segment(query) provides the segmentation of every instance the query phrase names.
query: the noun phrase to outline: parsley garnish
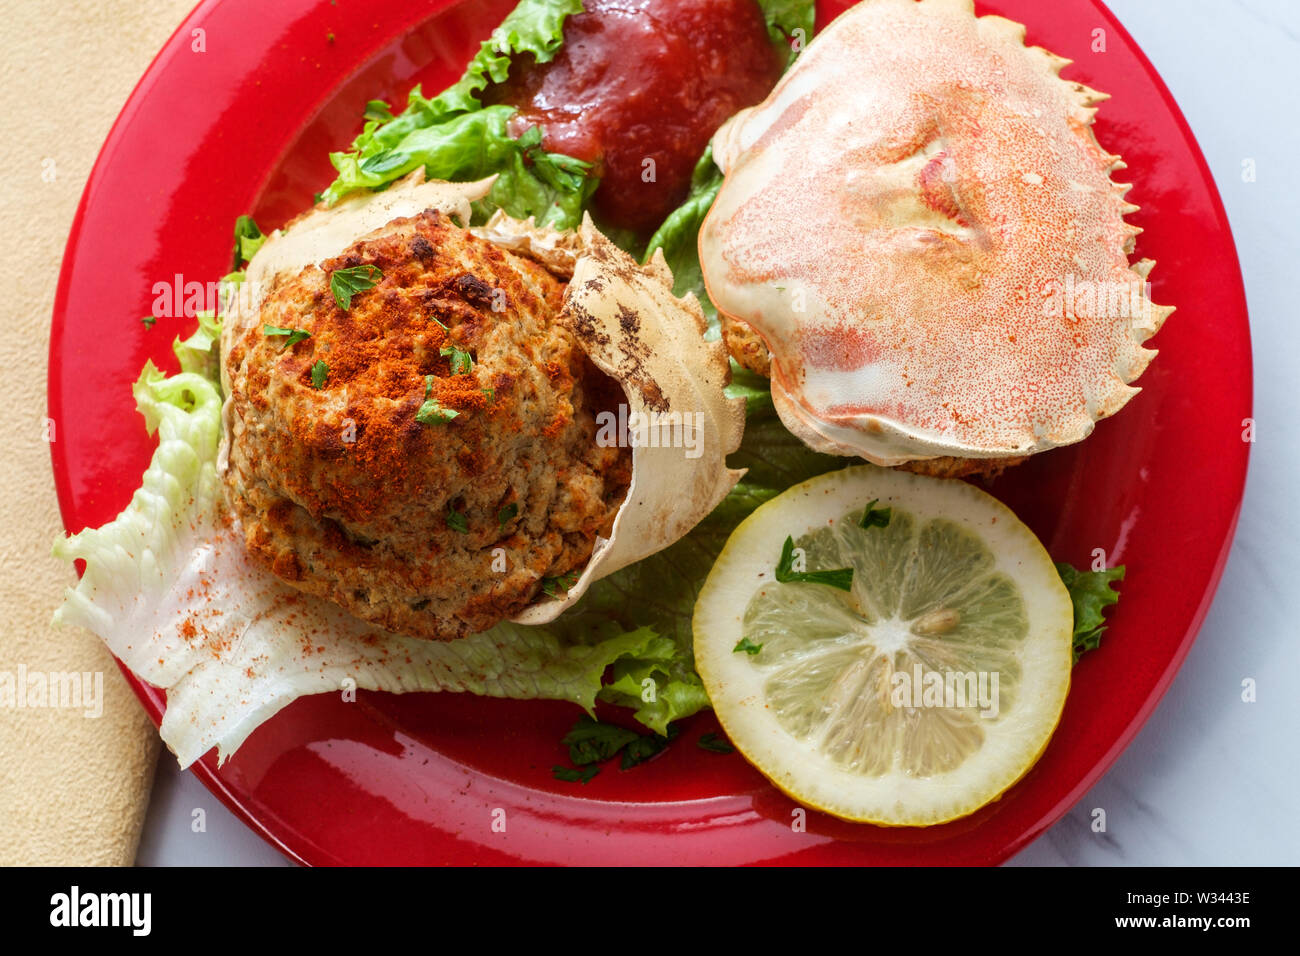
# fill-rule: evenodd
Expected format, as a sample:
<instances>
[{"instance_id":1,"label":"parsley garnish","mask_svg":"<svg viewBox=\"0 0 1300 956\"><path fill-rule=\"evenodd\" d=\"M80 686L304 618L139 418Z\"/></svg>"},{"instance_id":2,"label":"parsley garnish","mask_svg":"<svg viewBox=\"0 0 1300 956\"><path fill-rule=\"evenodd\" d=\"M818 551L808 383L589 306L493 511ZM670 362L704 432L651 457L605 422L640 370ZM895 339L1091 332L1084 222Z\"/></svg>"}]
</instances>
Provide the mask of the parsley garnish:
<instances>
[{"instance_id":1,"label":"parsley garnish","mask_svg":"<svg viewBox=\"0 0 1300 956\"><path fill-rule=\"evenodd\" d=\"M611 759L628 744L638 739L640 735L614 724L600 722L584 714L560 742L568 748L571 761L576 765L581 766Z\"/></svg>"},{"instance_id":2,"label":"parsley garnish","mask_svg":"<svg viewBox=\"0 0 1300 956\"><path fill-rule=\"evenodd\" d=\"M620 770L627 770L650 759L660 753L677 735L679 731L676 726L669 725L667 737L656 734L644 735L637 735L635 739L625 747L620 764Z\"/></svg>"},{"instance_id":3,"label":"parsley garnish","mask_svg":"<svg viewBox=\"0 0 1300 956\"><path fill-rule=\"evenodd\" d=\"M792 537L788 536L785 541L780 559L775 570L776 581L784 583L808 583L821 584L847 591L851 590L853 568L806 572L797 572L793 570L793 559L794 545Z\"/></svg>"},{"instance_id":4,"label":"parsley garnish","mask_svg":"<svg viewBox=\"0 0 1300 956\"><path fill-rule=\"evenodd\" d=\"M866 507L858 526L864 529L872 527L887 527L892 517L892 508L877 509L873 507L878 503L878 499L873 499Z\"/></svg>"},{"instance_id":5,"label":"parsley garnish","mask_svg":"<svg viewBox=\"0 0 1300 956\"><path fill-rule=\"evenodd\" d=\"M463 534L468 534L468 527L467 516L465 513L450 509L446 520L447 524L451 529Z\"/></svg>"},{"instance_id":6,"label":"parsley garnish","mask_svg":"<svg viewBox=\"0 0 1300 956\"><path fill-rule=\"evenodd\" d=\"M286 341L280 346L282 351L310 337L311 332L299 329L282 328L264 324L263 333L269 336L287 336Z\"/></svg>"},{"instance_id":7,"label":"parsley garnish","mask_svg":"<svg viewBox=\"0 0 1300 956\"><path fill-rule=\"evenodd\" d=\"M311 381L314 388L319 389L323 387L330 371L327 363L322 360L318 360L313 366L311 370Z\"/></svg>"},{"instance_id":8,"label":"parsley garnish","mask_svg":"<svg viewBox=\"0 0 1300 956\"><path fill-rule=\"evenodd\" d=\"M646 761L661 752L679 733L679 728L669 725L667 735L651 734L643 735L614 724L602 723L584 714L560 743L568 747L571 761L580 767L610 760L622 751L620 769L626 770Z\"/></svg>"},{"instance_id":9,"label":"parsley garnish","mask_svg":"<svg viewBox=\"0 0 1300 956\"><path fill-rule=\"evenodd\" d=\"M572 571L566 574L555 577L543 577L542 582L542 590L549 596L555 598L563 598L576 583L580 575L578 571Z\"/></svg>"},{"instance_id":10,"label":"parsley garnish","mask_svg":"<svg viewBox=\"0 0 1300 956\"><path fill-rule=\"evenodd\" d=\"M141 321L146 329L151 329L156 324L156 319L153 315L142 317Z\"/></svg>"},{"instance_id":11,"label":"parsley garnish","mask_svg":"<svg viewBox=\"0 0 1300 956\"><path fill-rule=\"evenodd\" d=\"M512 503L500 509L497 516L499 524L500 530L504 530L506 524L518 515L519 509L518 503Z\"/></svg>"},{"instance_id":12,"label":"parsley garnish","mask_svg":"<svg viewBox=\"0 0 1300 956\"><path fill-rule=\"evenodd\" d=\"M490 403L495 403L495 388L490 387L480 389Z\"/></svg>"},{"instance_id":13,"label":"parsley garnish","mask_svg":"<svg viewBox=\"0 0 1300 956\"><path fill-rule=\"evenodd\" d=\"M440 355L450 358L450 370L453 375L467 374L471 371L473 363L471 354L454 346L445 346L440 349Z\"/></svg>"},{"instance_id":14,"label":"parsley garnish","mask_svg":"<svg viewBox=\"0 0 1300 956\"><path fill-rule=\"evenodd\" d=\"M600 772L597 766L587 766L580 769L557 765L552 767L552 772L555 779L563 781L580 783L584 785Z\"/></svg>"},{"instance_id":15,"label":"parsley garnish","mask_svg":"<svg viewBox=\"0 0 1300 956\"><path fill-rule=\"evenodd\" d=\"M723 738L718 733L708 733L701 736L697 741L697 746L701 749L715 753L726 754L735 752L735 747Z\"/></svg>"},{"instance_id":16,"label":"parsley garnish","mask_svg":"<svg viewBox=\"0 0 1300 956\"><path fill-rule=\"evenodd\" d=\"M446 424L458 416L459 412L442 407L439 401L431 396L433 375L427 375L426 380L425 400L416 415L417 422L427 425L437 425Z\"/></svg>"},{"instance_id":17,"label":"parsley garnish","mask_svg":"<svg viewBox=\"0 0 1300 956\"><path fill-rule=\"evenodd\" d=\"M339 308L346 311L350 308L353 295L373 288L382 278L382 271L376 266L367 264L358 266L336 269L330 274L330 289Z\"/></svg>"},{"instance_id":18,"label":"parsley garnish","mask_svg":"<svg viewBox=\"0 0 1300 956\"><path fill-rule=\"evenodd\" d=\"M758 654L761 650L764 644L754 644L748 637L744 637L733 647L733 653L744 652L752 656Z\"/></svg>"}]
</instances>

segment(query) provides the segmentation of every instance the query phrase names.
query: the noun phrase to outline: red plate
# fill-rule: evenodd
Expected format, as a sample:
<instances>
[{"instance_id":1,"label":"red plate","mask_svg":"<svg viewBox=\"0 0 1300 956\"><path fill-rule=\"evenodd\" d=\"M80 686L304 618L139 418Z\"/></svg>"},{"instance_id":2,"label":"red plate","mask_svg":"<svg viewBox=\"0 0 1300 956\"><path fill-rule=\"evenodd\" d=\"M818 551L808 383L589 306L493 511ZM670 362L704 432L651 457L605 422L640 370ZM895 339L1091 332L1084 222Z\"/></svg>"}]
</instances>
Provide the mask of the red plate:
<instances>
[{"instance_id":1,"label":"red plate","mask_svg":"<svg viewBox=\"0 0 1300 956\"><path fill-rule=\"evenodd\" d=\"M793 807L738 755L718 756L696 748L695 738L718 727L707 713L690 721L680 741L654 762L623 774L610 766L585 787L553 780L549 769L565 757L558 742L578 713L572 705L440 695L367 695L350 705L333 695L301 699L258 730L222 770L210 754L194 771L234 812L290 857L306 863L997 863L1040 835L1097 781L1145 722L1185 657L1215 591L1236 521L1248 462L1242 422L1251 415L1251 365L1245 301L1229 227L1206 164L1179 110L1152 67L1108 10L1089 0L996 0L980 7L1028 24L1028 40L1076 60L1066 75L1113 94L1097 120L1097 137L1129 163L1141 255L1155 258L1154 300L1179 307L1156 341L1162 354L1142 378L1143 394L1081 445L1036 457L991 488L1031 525L1056 558L1086 564L1094 547L1130 570L1105 646L1079 664L1062 722L1040 763L1000 801L961 821L925 830L874 828L809 813L805 833L791 829ZM94 168L69 238L53 319L48 400L60 439L50 447L64 522L70 532L109 521L128 503L153 447L133 406L130 387L146 359L173 369L170 340L193 323L177 317L144 329L157 282L213 280L228 270L233 218L251 210L264 228L285 222L333 178L326 153L351 141L366 100L379 96L400 104L415 80L436 91L451 81L515 0L370 4L340 0L206 0L168 41L125 106ZM165 706L162 692L134 683L155 722ZM822 3L820 23L850 3ZM1091 53L1095 30L1105 31L1106 52Z\"/></svg>"}]
</instances>

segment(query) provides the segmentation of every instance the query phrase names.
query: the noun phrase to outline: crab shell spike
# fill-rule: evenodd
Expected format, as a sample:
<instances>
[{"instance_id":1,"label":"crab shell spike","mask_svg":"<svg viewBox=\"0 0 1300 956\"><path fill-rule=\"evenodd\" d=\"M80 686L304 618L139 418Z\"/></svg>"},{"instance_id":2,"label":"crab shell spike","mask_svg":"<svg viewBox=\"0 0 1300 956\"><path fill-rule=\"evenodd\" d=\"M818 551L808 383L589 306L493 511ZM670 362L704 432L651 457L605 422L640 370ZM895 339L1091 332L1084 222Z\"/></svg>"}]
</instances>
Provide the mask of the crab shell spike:
<instances>
[{"instance_id":1,"label":"crab shell spike","mask_svg":"<svg viewBox=\"0 0 1300 956\"><path fill-rule=\"evenodd\" d=\"M1141 345L1167 312L1152 304L1128 261L1137 229L1123 218L1136 209L1109 175L1119 159L1097 145L1091 123L1106 94L1058 75L1066 59L1023 42L1023 29L1002 18L975 17L971 3L943 0L865 0L838 17L807 48L764 102L735 116L714 136L714 157L726 178L699 234L703 277L730 341L750 355L757 347L742 340L751 328L768 352L774 404L788 428L815 449L891 465L932 458L1009 459L1080 441L1138 391L1129 385L1155 354Z\"/></svg>"},{"instance_id":2,"label":"crab shell spike","mask_svg":"<svg viewBox=\"0 0 1300 956\"><path fill-rule=\"evenodd\" d=\"M1041 47L1026 48L1032 52L1041 56L1046 59L1049 65L1049 69L1054 73L1059 74L1062 69L1074 62L1073 60L1056 54Z\"/></svg>"}]
</instances>

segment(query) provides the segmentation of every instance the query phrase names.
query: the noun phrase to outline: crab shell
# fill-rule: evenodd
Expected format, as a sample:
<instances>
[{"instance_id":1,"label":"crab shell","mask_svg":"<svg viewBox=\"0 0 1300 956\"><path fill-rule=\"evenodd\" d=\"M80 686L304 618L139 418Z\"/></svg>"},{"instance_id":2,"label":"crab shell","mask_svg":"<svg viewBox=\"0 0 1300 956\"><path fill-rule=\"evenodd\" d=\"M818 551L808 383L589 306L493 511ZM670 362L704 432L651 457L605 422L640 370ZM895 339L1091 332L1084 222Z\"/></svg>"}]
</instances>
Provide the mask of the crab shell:
<instances>
[{"instance_id":1,"label":"crab shell","mask_svg":"<svg viewBox=\"0 0 1300 956\"><path fill-rule=\"evenodd\" d=\"M941 458L1010 459L1081 440L1139 390L1131 386L1156 353L1141 347L1173 309L1152 305L1144 283L1154 262L1128 263L1138 229L1123 219L1136 208L1109 175L1124 164L1097 144L1091 124L1103 94L1058 77L1067 60L1023 43L1025 27L996 16L975 17L971 0L864 0L837 19L812 43L764 102L735 116L714 137L714 156L726 179L700 233L699 248L704 278L735 350L770 366L774 402L786 426L814 449L890 465Z\"/></svg>"},{"instance_id":2,"label":"crab shell","mask_svg":"<svg viewBox=\"0 0 1300 956\"><path fill-rule=\"evenodd\" d=\"M632 447L632 479L608 539L598 537L589 561L563 598L543 597L511 620L531 625L547 623L577 601L594 581L665 548L684 536L724 498L745 472L726 467L726 456L738 448L744 427L744 399L728 399L723 392L730 379L730 366L723 343L704 341L706 321L694 296L674 297L672 274L660 253L643 267L602 235L586 217L578 231L561 232L497 213L484 227L472 230L479 236L535 260L568 284L558 321L568 327L595 366L621 384L626 400L629 423L641 423ZM471 219L471 204L487 195L494 178L472 183L425 182L422 168L380 193L357 194L330 208L317 206L272 235L249 265L240 293L227 303L222 346L243 327L259 322L260 304L278 280L341 253L348 245L395 220L435 209L467 224ZM228 463L231 403L228 397L223 410L224 436L217 467L224 472ZM231 392L223 367L225 395Z\"/></svg>"}]
</instances>

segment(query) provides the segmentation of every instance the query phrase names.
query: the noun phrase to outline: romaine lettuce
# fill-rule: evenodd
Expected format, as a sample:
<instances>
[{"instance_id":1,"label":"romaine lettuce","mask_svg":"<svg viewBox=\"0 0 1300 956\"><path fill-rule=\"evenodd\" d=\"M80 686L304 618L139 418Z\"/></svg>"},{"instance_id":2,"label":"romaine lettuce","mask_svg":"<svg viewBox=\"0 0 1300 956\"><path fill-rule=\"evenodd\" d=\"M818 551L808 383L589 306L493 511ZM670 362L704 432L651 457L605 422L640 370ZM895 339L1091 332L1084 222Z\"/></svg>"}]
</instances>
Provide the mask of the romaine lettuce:
<instances>
[{"instance_id":1,"label":"romaine lettuce","mask_svg":"<svg viewBox=\"0 0 1300 956\"><path fill-rule=\"evenodd\" d=\"M563 24L568 15L582 11L582 0L523 0L483 44L459 82L431 99L423 96L418 86L410 93L405 111L394 117L376 101L366 111L370 117L350 150L330 154L339 176L322 195L328 204L357 189L379 189L423 165L430 179L469 181L495 174L499 176L488 197L476 205L476 222L499 208L518 218L536 217L537 222L563 229L575 228L598 181L588 163L542 149L537 127L515 140L506 126L515 109L506 105L484 106L478 97L488 84L505 80L512 56L526 52L542 63L550 61L563 42Z\"/></svg>"}]
</instances>

